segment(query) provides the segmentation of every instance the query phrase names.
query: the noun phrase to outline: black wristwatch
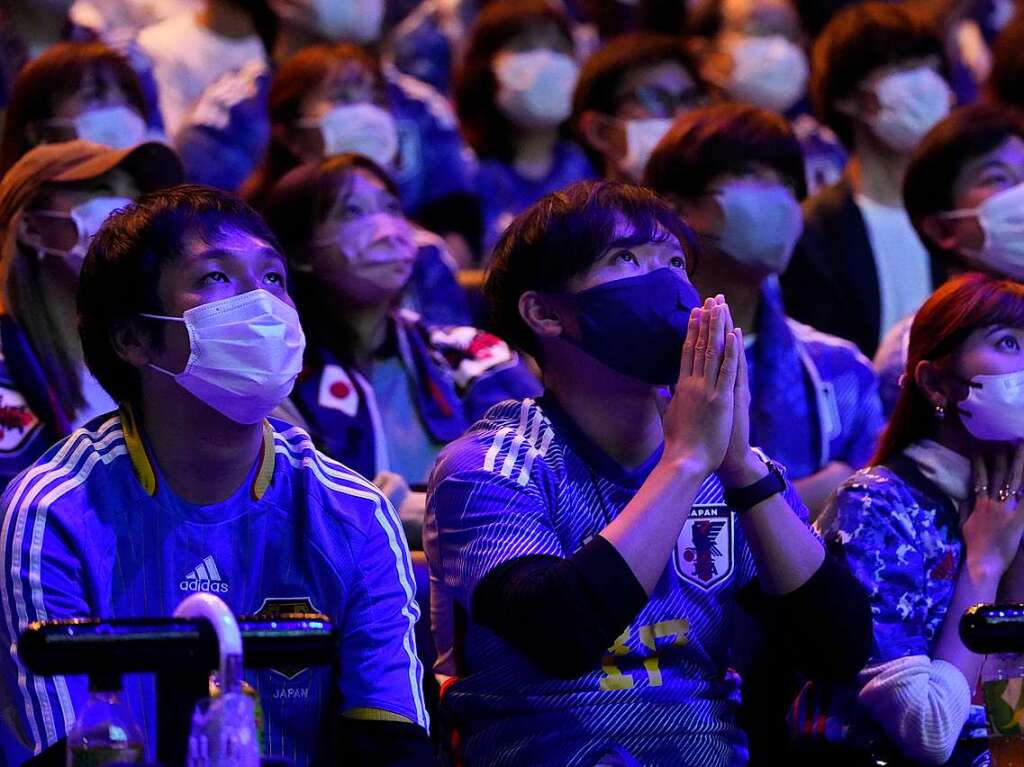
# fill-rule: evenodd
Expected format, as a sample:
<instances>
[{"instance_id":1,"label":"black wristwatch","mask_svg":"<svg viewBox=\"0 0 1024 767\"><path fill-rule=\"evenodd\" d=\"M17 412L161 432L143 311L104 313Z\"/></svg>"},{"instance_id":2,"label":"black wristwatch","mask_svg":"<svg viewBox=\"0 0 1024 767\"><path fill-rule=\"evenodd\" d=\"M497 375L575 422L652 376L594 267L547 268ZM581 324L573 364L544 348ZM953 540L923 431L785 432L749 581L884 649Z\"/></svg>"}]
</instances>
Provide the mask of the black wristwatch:
<instances>
[{"instance_id":1,"label":"black wristwatch","mask_svg":"<svg viewBox=\"0 0 1024 767\"><path fill-rule=\"evenodd\" d=\"M768 472L766 476L746 487L724 490L724 500L731 510L737 513L744 513L775 494L784 492L786 488L786 482L777 464L768 459L765 463Z\"/></svg>"}]
</instances>

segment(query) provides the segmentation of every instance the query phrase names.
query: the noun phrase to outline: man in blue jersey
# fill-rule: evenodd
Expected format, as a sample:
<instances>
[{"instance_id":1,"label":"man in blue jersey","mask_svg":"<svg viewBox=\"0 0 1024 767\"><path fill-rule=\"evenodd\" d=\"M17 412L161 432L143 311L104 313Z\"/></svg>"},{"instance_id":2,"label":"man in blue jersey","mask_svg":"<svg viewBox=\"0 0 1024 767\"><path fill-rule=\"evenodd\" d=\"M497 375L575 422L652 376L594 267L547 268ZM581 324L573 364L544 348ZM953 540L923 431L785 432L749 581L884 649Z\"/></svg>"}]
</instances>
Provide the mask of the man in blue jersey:
<instances>
[{"instance_id":1,"label":"man in blue jersey","mask_svg":"<svg viewBox=\"0 0 1024 767\"><path fill-rule=\"evenodd\" d=\"M454 723L463 762L471 765L741 765L747 762L747 741L735 722L740 682L730 667L732 615L738 604L764 622L768 634L801 636L796 665L812 678L852 676L871 648L871 624L866 597L807 526L805 509L777 465L749 446L749 395L742 337L720 295L701 304L687 274L697 253L693 233L665 203L646 190L611 182L584 182L543 198L512 223L499 244L487 283L487 297L502 334L538 359L547 392L537 400L501 403L442 454L430 481L425 542L431 569L432 622L445 689L442 704Z\"/></svg>"},{"instance_id":2,"label":"man in blue jersey","mask_svg":"<svg viewBox=\"0 0 1024 767\"><path fill-rule=\"evenodd\" d=\"M399 521L387 501L363 478L317 452L305 432L265 418L290 390L301 365L304 337L286 289L285 265L274 239L258 215L234 197L203 187L185 186L144 196L106 221L91 247L81 274L79 296L80 335L88 367L120 407L57 444L7 487L0 526L0 635L6 649L0 661L0 758L13 765L57 742L69 730L87 690L84 677L34 677L20 665L15 642L19 631L32 621L77 616L166 616L192 591L216 592L236 613L253 614L300 610L326 613L341 631L340 677L325 669L291 668L247 675L263 700L266 752L304 766L342 753L355 764L429 764L430 747L413 630L417 616L411 563ZM157 719L151 676L127 677L126 692L136 717L147 733L150 759Z\"/></svg>"}]
</instances>

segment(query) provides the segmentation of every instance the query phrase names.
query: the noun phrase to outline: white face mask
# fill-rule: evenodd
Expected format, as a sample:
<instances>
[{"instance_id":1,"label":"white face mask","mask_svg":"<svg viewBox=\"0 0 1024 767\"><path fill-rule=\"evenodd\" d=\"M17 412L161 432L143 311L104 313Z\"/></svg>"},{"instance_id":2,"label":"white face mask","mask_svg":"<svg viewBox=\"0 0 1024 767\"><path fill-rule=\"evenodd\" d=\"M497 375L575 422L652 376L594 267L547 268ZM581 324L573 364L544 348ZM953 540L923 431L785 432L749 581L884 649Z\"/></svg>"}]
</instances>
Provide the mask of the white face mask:
<instances>
[{"instance_id":1,"label":"white face mask","mask_svg":"<svg viewBox=\"0 0 1024 767\"><path fill-rule=\"evenodd\" d=\"M73 128L78 139L86 140L116 149L130 148L146 140L147 128L145 121L133 108L122 105L90 109L81 113L72 120L56 119L47 120L45 124Z\"/></svg>"},{"instance_id":2,"label":"white face mask","mask_svg":"<svg viewBox=\"0 0 1024 767\"><path fill-rule=\"evenodd\" d=\"M322 137L325 157L348 152L354 152L365 156L384 168L391 168L398 152L399 144L396 124L390 113L374 104L365 103L337 105L317 120L301 120L298 124L302 127L319 128Z\"/></svg>"},{"instance_id":3,"label":"white face mask","mask_svg":"<svg viewBox=\"0 0 1024 767\"><path fill-rule=\"evenodd\" d=\"M968 432L977 439L989 441L1013 441L1024 439L1024 371L997 375L982 375L972 378L969 394L958 406L963 413L960 418Z\"/></svg>"},{"instance_id":4,"label":"white face mask","mask_svg":"<svg viewBox=\"0 0 1024 767\"><path fill-rule=\"evenodd\" d=\"M570 56L545 49L536 49L531 51L502 53L495 60L494 71L498 84L497 103L508 118L523 128L550 128L558 125L570 116L572 96L579 73L578 65Z\"/></svg>"},{"instance_id":5,"label":"white face mask","mask_svg":"<svg viewBox=\"0 0 1024 767\"><path fill-rule=\"evenodd\" d=\"M809 66L806 53L797 45L782 35L742 37L728 47L733 60L733 70L725 87L732 98L776 113L785 113L805 95L809 76Z\"/></svg>"},{"instance_id":6,"label":"white face mask","mask_svg":"<svg viewBox=\"0 0 1024 767\"><path fill-rule=\"evenodd\" d=\"M1004 190L985 200L978 208L952 211L942 215L947 218L961 218L976 217L984 235L982 247L977 251L962 249L964 254L996 272L1018 280L1024 280L1024 182Z\"/></svg>"},{"instance_id":7,"label":"white face mask","mask_svg":"<svg viewBox=\"0 0 1024 767\"><path fill-rule=\"evenodd\" d=\"M132 199L121 197L95 197L79 205L75 206L68 212L41 210L31 211L29 215L70 220L74 223L77 233L77 242L69 251L64 251L44 245L36 235L31 234L26 230L24 218L19 233L19 240L42 256L47 255L63 258L77 274L80 269L92 240L110 214L131 204Z\"/></svg>"},{"instance_id":8,"label":"white face mask","mask_svg":"<svg viewBox=\"0 0 1024 767\"><path fill-rule=\"evenodd\" d=\"M656 146L668 131L673 123L673 119L663 118L652 118L648 119L628 120L622 122L625 133L627 152L620 162L620 169L634 182L639 184L642 180L647 163Z\"/></svg>"},{"instance_id":9,"label":"white face mask","mask_svg":"<svg viewBox=\"0 0 1024 767\"><path fill-rule=\"evenodd\" d=\"M866 119L876 136L891 149L897 153L908 154L913 151L925 134L950 112L951 90L943 78L929 67L920 67L915 69L892 73L880 80L873 88L880 106L879 111Z\"/></svg>"},{"instance_id":10,"label":"white face mask","mask_svg":"<svg viewBox=\"0 0 1024 767\"><path fill-rule=\"evenodd\" d=\"M289 394L302 367L305 339L296 310L268 291L260 289L212 302L185 311L182 317L142 314L149 318L185 323L189 338L190 354L183 371L175 373L151 364L151 368L174 378L178 384L211 407L238 423L251 424L260 422Z\"/></svg>"},{"instance_id":11,"label":"white face mask","mask_svg":"<svg viewBox=\"0 0 1024 767\"><path fill-rule=\"evenodd\" d=\"M725 185L717 192L716 198L723 212L724 224L718 247L741 264L759 268L767 273L780 274L785 271L803 229L802 211L793 193L782 184L767 184L755 181L735 181Z\"/></svg>"},{"instance_id":12,"label":"white face mask","mask_svg":"<svg viewBox=\"0 0 1024 767\"><path fill-rule=\"evenodd\" d=\"M378 41L381 36L385 8L383 0L270 0L270 5L277 16L304 27L329 41L348 41L363 45Z\"/></svg>"}]
</instances>

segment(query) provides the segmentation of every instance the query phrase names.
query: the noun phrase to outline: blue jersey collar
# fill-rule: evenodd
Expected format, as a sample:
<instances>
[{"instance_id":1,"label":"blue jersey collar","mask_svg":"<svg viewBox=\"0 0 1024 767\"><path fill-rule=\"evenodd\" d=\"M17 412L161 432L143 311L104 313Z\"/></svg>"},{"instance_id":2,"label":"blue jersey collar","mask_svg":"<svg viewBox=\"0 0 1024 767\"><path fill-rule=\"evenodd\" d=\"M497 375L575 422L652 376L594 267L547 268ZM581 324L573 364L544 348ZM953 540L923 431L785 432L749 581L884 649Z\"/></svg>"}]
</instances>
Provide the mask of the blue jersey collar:
<instances>
[{"instance_id":1,"label":"blue jersey collar","mask_svg":"<svg viewBox=\"0 0 1024 767\"><path fill-rule=\"evenodd\" d=\"M550 391L546 391L536 402L552 423L557 433L581 458L591 469L604 478L620 486L636 490L642 485L662 456L664 445L660 444L652 454L640 465L632 469L619 464L589 439L560 405Z\"/></svg>"},{"instance_id":2,"label":"blue jersey collar","mask_svg":"<svg viewBox=\"0 0 1024 767\"><path fill-rule=\"evenodd\" d=\"M143 434L130 405L124 402L119 409L126 445L136 477L147 494L152 497L157 493L157 473ZM253 500L260 500L270 485L274 468L274 431L268 420L263 420L263 447L259 459L259 464L252 476L251 495Z\"/></svg>"}]
</instances>

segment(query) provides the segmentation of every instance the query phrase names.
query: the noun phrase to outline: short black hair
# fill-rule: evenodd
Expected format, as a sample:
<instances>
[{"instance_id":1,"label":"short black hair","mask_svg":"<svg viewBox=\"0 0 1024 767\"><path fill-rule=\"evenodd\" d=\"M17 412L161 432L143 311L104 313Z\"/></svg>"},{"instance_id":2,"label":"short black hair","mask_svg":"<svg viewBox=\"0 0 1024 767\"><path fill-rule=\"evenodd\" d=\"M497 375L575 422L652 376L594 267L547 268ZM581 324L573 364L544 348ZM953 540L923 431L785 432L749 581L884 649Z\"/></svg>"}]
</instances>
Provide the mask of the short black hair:
<instances>
[{"instance_id":1,"label":"short black hair","mask_svg":"<svg viewBox=\"0 0 1024 767\"><path fill-rule=\"evenodd\" d=\"M813 105L818 117L832 129L846 146L852 146L854 135L852 119L838 108L838 103L854 94L862 81L876 70L912 59L934 56L941 62L945 61L941 41L932 25L921 15L900 5L876 1L856 4L839 11L827 25L813 47L812 56L810 92Z\"/></svg>"},{"instance_id":2,"label":"short black hair","mask_svg":"<svg viewBox=\"0 0 1024 767\"><path fill-rule=\"evenodd\" d=\"M165 310L159 298L159 282L163 266L181 257L187 240L194 236L209 241L215 239L225 226L237 227L278 247L275 238L258 214L236 196L213 188L196 185L181 185L141 196L133 203L111 215L105 222L91 244L80 274L77 297L79 332L86 364L94 376L116 402L137 402L140 394L140 378L137 370L118 355L114 343L115 333L142 313L164 314ZM163 340L161 320L147 321L152 342L159 347Z\"/></svg>"},{"instance_id":3,"label":"short black hair","mask_svg":"<svg viewBox=\"0 0 1024 767\"><path fill-rule=\"evenodd\" d=\"M904 181L903 192L904 205L915 228L933 256L945 257L956 256L938 247L923 231L923 224L927 216L954 209L953 187L960 172L970 162L996 149L1009 138L1015 136L1024 140L1024 114L1004 106L984 103L975 103L955 110L935 126L923 139L911 158Z\"/></svg>"},{"instance_id":4,"label":"short black hair","mask_svg":"<svg viewBox=\"0 0 1024 767\"><path fill-rule=\"evenodd\" d=\"M650 190L620 182L599 180L577 182L542 198L517 217L505 231L496 246L484 288L489 310L498 333L523 351L536 356L539 350L533 333L521 318L518 306L520 297L527 291L557 293L565 291L569 279L587 272L613 240L618 223L626 221L635 229L634 244L651 242L667 235L677 239L686 257L688 270L694 268L699 250L695 234L667 203Z\"/></svg>"},{"instance_id":5,"label":"short black hair","mask_svg":"<svg viewBox=\"0 0 1024 767\"><path fill-rule=\"evenodd\" d=\"M640 32L615 37L587 59L582 69L574 91L572 116L569 121L576 131L578 143L586 150L594 164L600 166L600 157L579 132L579 121L582 114L590 110L606 115L612 115L617 107L617 93L624 80L635 70L665 62L677 62L684 68L701 91L705 90L693 48L682 38L670 35Z\"/></svg>"},{"instance_id":6,"label":"short black hair","mask_svg":"<svg viewBox=\"0 0 1024 767\"><path fill-rule=\"evenodd\" d=\"M645 183L660 194L677 196L683 199L696 199L705 193L713 180L724 175L744 175L757 163L774 170L793 187L799 198L807 192L802 148L788 122L778 114L740 103L721 103L701 108L679 117L654 150L646 168Z\"/></svg>"}]
</instances>

